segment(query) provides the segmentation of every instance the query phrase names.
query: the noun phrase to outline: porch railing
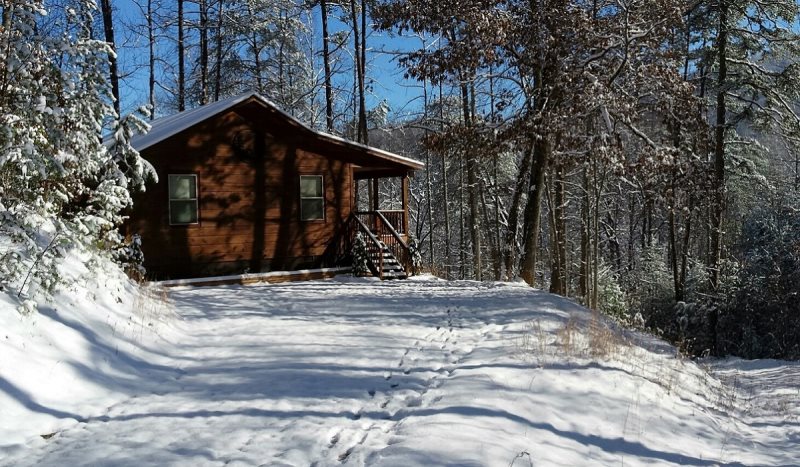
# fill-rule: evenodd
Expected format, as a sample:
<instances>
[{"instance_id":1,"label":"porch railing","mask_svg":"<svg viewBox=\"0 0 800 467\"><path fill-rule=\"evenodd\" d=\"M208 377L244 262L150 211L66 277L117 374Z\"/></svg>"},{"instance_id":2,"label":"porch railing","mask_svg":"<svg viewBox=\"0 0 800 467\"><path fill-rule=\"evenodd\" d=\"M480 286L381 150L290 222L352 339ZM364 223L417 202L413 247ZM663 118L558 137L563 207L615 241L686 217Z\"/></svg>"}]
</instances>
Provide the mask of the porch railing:
<instances>
[{"instance_id":1,"label":"porch railing","mask_svg":"<svg viewBox=\"0 0 800 467\"><path fill-rule=\"evenodd\" d=\"M389 211L390 215L400 213L400 216L394 215L395 222L389 220L386 215L386 211L370 211L353 213L355 228L367 235L368 253L375 253L378 246L385 246L403 267L407 274L411 272L412 260L407 243L395 227L395 223L399 221L400 225L403 225L405 212L401 211ZM379 274L383 279L382 254L378 254L380 264L377 264Z\"/></svg>"},{"instance_id":2,"label":"porch railing","mask_svg":"<svg viewBox=\"0 0 800 467\"><path fill-rule=\"evenodd\" d=\"M377 212L383 216L387 223L391 225L397 233L403 235L407 234L406 230L405 215L406 214L404 210L381 210Z\"/></svg>"},{"instance_id":3,"label":"porch railing","mask_svg":"<svg viewBox=\"0 0 800 467\"><path fill-rule=\"evenodd\" d=\"M350 238L350 246L352 249L353 237L360 232L365 236L365 240L368 256L374 264L369 264L371 270L373 274L383 279L383 246L381 242L375 234L370 226L364 222L363 217L359 213L353 215L350 222L351 227L349 236Z\"/></svg>"},{"instance_id":4,"label":"porch railing","mask_svg":"<svg viewBox=\"0 0 800 467\"><path fill-rule=\"evenodd\" d=\"M411 276L413 262L408 245L406 243L390 221L387 218L381 210L374 213L379 220L378 236L390 250L395 257L402 266L407 274Z\"/></svg>"}]
</instances>

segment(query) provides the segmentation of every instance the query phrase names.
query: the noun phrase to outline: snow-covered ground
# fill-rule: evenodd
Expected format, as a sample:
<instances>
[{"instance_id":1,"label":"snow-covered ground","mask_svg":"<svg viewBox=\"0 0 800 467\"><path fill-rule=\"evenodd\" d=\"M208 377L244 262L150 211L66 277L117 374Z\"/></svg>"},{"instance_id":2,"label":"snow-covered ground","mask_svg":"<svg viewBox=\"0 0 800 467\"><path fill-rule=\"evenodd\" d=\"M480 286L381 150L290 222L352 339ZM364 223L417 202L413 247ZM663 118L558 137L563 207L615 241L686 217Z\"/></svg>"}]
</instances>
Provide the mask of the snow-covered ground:
<instances>
[{"instance_id":1,"label":"snow-covered ground","mask_svg":"<svg viewBox=\"0 0 800 467\"><path fill-rule=\"evenodd\" d=\"M0 465L370 465L393 466L438 465L480 466L605 465L800 465L800 364L772 361L750 362L731 360L698 364L678 357L674 348L646 336L612 330L601 319L568 300L519 285L440 281L429 277L385 283L341 277L334 280L272 285L171 289L167 305L147 305L150 314L133 309L122 332L110 332L110 315L124 324L126 313L87 313L82 320L46 307L39 317L20 317L0 350L19 349L13 357L0 357ZM43 362L62 354L49 370L42 363L28 369L25 361Z\"/></svg>"}]
</instances>

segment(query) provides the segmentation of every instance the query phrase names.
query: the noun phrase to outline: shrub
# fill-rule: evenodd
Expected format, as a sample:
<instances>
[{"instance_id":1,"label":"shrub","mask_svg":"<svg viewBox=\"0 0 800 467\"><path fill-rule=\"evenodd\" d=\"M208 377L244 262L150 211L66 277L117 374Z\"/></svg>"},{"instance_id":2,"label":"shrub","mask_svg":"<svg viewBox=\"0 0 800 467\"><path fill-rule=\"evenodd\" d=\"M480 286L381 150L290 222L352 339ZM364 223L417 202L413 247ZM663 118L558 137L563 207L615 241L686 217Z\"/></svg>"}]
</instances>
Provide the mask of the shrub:
<instances>
[{"instance_id":1,"label":"shrub","mask_svg":"<svg viewBox=\"0 0 800 467\"><path fill-rule=\"evenodd\" d=\"M754 212L745 220L741 241L742 266L738 276L738 289L733 293L720 314L719 330L721 351L750 358L800 358L800 212L790 200L778 205L764 207Z\"/></svg>"},{"instance_id":2,"label":"shrub","mask_svg":"<svg viewBox=\"0 0 800 467\"><path fill-rule=\"evenodd\" d=\"M631 305L630 316L640 314L646 326L661 334L674 323L674 314L673 310L674 300L673 285L669 270L663 256L663 249L656 244L643 251L641 260L637 267L628 278L628 295Z\"/></svg>"},{"instance_id":3,"label":"shrub","mask_svg":"<svg viewBox=\"0 0 800 467\"><path fill-rule=\"evenodd\" d=\"M354 276L359 277L369 275L367 246L362 234L359 231L354 238L351 254L353 259L352 272Z\"/></svg>"}]
</instances>

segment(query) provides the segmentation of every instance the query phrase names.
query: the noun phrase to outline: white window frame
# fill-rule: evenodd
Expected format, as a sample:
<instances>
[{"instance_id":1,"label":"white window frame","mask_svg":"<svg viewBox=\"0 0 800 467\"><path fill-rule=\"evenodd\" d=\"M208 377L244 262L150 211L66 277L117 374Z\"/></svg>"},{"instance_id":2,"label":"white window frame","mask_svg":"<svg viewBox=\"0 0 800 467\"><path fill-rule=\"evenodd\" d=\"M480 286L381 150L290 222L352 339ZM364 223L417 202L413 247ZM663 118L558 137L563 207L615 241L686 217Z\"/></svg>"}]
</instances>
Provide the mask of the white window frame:
<instances>
[{"instance_id":1,"label":"white window frame","mask_svg":"<svg viewBox=\"0 0 800 467\"><path fill-rule=\"evenodd\" d=\"M197 225L200 223L199 210L199 191L198 178L197 174L186 173L180 174L181 173L176 174L170 173L168 176L168 213L170 226L176 226ZM171 208L173 201L195 201L196 220L195 222L185 223L175 223L172 221ZM179 199L174 199L171 197L172 191L172 183L173 177L194 177L194 182L195 192L193 198Z\"/></svg>"},{"instance_id":2,"label":"white window frame","mask_svg":"<svg viewBox=\"0 0 800 467\"><path fill-rule=\"evenodd\" d=\"M299 176L298 182L299 186L300 220L304 222L325 221L326 219L325 185L324 175L320 174L304 174ZM303 196L302 191L302 179L305 177L312 177L320 179L321 189L321 196L315 197L311 197ZM322 218L306 219L304 218L303 207L303 200L322 200Z\"/></svg>"}]
</instances>

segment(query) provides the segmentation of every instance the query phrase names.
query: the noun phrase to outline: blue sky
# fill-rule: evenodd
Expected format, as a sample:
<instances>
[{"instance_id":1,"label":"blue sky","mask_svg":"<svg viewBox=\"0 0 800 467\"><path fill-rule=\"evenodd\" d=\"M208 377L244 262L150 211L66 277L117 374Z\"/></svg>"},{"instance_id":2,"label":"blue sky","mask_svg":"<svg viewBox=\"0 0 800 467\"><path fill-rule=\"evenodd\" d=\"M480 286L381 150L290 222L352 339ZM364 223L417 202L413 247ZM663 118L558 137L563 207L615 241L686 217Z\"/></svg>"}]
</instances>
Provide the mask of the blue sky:
<instances>
[{"instance_id":1,"label":"blue sky","mask_svg":"<svg viewBox=\"0 0 800 467\"><path fill-rule=\"evenodd\" d=\"M367 104L370 109L385 99L389 104L393 117L400 117L416 112L420 108L422 91L419 83L414 80L403 79L403 71L397 62L397 55L393 52L418 48L422 44L419 39L393 36L383 32L370 31L368 38L368 79L373 81L372 93L368 98ZM130 29L130 25L144 23L143 16L132 0L117 0L114 4L116 10L115 25L117 41L120 45L119 56L122 76L121 95L123 111L130 111L147 102L148 84L148 71L146 67L148 56L146 37L137 37ZM315 10L312 19L315 41L314 50L321 50L321 27L319 12ZM344 29L345 25L336 18L337 14L330 14L330 33ZM173 53L171 43L164 43L163 48L168 53ZM341 76L339 81L349 79ZM170 61L175 61L174 57L170 57ZM193 7L190 3L187 10Z\"/></svg>"}]
</instances>

